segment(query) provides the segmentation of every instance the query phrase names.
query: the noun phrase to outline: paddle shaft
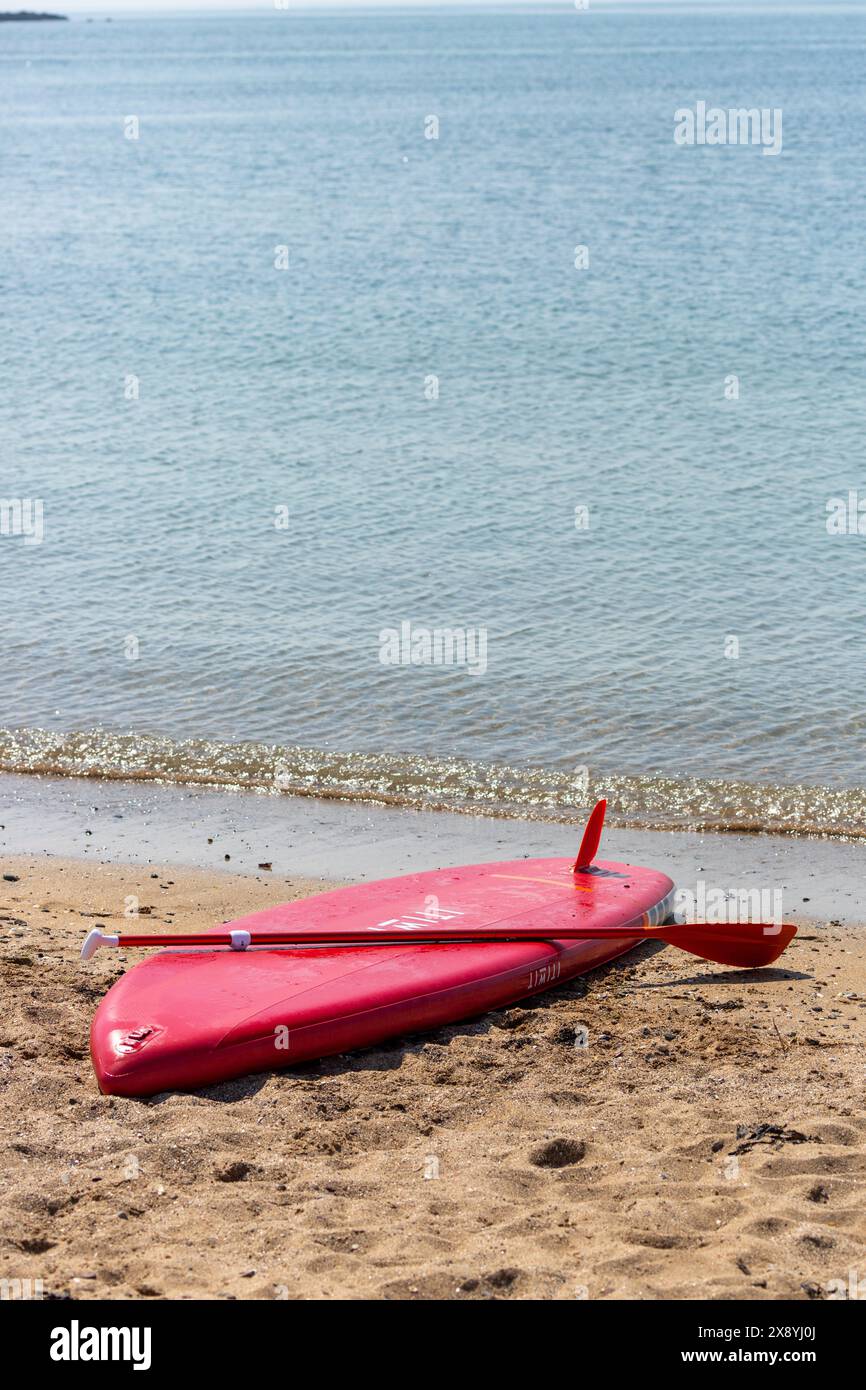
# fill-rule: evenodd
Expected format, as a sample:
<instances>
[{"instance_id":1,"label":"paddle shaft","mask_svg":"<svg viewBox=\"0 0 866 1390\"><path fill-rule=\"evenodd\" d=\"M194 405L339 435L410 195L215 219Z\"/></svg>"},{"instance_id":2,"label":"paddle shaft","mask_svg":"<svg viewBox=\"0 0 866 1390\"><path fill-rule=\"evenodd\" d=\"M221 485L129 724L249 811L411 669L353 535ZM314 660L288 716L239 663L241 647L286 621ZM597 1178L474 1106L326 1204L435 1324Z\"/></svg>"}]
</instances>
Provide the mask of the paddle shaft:
<instances>
[{"instance_id":1,"label":"paddle shaft","mask_svg":"<svg viewBox=\"0 0 866 1390\"><path fill-rule=\"evenodd\" d=\"M627 927L606 929L559 926L535 933L524 929L517 931L458 928L451 934L433 926L406 930L384 929L353 932L344 928L250 933L250 946L326 944L339 945L412 943L433 944L560 940L643 939L657 938L677 945L678 937L690 940L698 933L723 941L731 937L751 939L778 936L783 929L777 925L748 923L732 925L669 925L662 927ZM156 934L123 933L117 940L118 947L232 946L232 933L210 931L205 933Z\"/></svg>"},{"instance_id":2,"label":"paddle shaft","mask_svg":"<svg viewBox=\"0 0 866 1390\"><path fill-rule=\"evenodd\" d=\"M251 932L239 927L227 932L105 935L96 928L90 933L82 950L82 959L90 959L99 946L135 947L224 947L239 953L251 947L310 946L351 947L402 944L482 944L486 942L545 942L579 940L659 941L710 961L750 969L770 964L780 956L797 931L790 924L743 924L706 924L668 925L661 928L644 926L597 928L554 926L545 931L489 930L460 926L451 935L434 925L403 930L308 929L299 931Z\"/></svg>"}]
</instances>

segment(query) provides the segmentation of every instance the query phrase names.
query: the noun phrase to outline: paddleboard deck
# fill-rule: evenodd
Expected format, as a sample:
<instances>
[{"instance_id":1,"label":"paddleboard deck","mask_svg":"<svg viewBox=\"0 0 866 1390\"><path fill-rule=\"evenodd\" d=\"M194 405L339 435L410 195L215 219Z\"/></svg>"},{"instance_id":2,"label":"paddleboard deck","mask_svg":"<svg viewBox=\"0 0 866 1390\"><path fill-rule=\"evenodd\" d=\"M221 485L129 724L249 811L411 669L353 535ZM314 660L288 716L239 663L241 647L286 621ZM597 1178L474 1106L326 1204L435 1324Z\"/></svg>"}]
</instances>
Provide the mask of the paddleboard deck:
<instances>
[{"instance_id":1,"label":"paddleboard deck","mask_svg":"<svg viewBox=\"0 0 866 1390\"><path fill-rule=\"evenodd\" d=\"M635 947L634 938L617 938L616 929L661 925L673 912L673 883L663 872L603 860L576 872L571 859L525 859L439 870L338 889L255 913L214 930L277 931L350 927L365 939L358 946L256 946L243 952L203 948L166 950L132 967L108 992L94 1016L90 1050L101 1090L112 1095L143 1096L170 1090L190 1090L250 1073L274 1070L472 1017L547 989L586 972ZM529 931L544 939L502 942L460 942L460 928ZM604 938L584 941L556 940L556 929L567 925L600 929ZM423 944L412 941L412 931L434 923L451 942ZM405 943L376 944L376 929L405 931Z\"/></svg>"}]
</instances>

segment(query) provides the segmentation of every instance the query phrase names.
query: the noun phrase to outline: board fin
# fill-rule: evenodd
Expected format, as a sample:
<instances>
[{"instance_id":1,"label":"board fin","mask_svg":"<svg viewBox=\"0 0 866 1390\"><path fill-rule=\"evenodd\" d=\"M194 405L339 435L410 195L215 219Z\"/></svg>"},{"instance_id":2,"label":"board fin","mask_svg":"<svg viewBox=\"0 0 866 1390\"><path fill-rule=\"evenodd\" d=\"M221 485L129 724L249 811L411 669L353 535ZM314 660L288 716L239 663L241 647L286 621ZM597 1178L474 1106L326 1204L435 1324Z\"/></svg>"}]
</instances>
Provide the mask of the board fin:
<instances>
[{"instance_id":1,"label":"board fin","mask_svg":"<svg viewBox=\"0 0 866 1390\"><path fill-rule=\"evenodd\" d=\"M603 827L607 804L605 799L601 799L596 804L588 820L577 856L573 866L573 872L577 872L590 866L598 851Z\"/></svg>"}]
</instances>

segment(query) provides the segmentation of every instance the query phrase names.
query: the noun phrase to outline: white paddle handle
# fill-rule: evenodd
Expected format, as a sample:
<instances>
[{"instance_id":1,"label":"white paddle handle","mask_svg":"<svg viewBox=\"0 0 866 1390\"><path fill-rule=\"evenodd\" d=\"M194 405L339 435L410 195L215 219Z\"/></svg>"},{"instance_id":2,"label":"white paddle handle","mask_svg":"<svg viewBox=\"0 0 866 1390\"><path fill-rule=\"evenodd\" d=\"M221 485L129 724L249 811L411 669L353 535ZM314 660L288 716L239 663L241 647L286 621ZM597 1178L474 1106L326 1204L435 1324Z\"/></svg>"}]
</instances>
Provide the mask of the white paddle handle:
<instances>
[{"instance_id":1,"label":"white paddle handle","mask_svg":"<svg viewBox=\"0 0 866 1390\"><path fill-rule=\"evenodd\" d=\"M119 935L104 934L98 929L94 929L88 934L81 951L81 960L89 960L100 946L117 946L119 942Z\"/></svg>"},{"instance_id":2,"label":"white paddle handle","mask_svg":"<svg viewBox=\"0 0 866 1390\"><path fill-rule=\"evenodd\" d=\"M81 959L85 961L90 959L101 946L119 946L120 938L118 934L112 934L102 933L97 927L89 933L83 945L81 952ZM251 944L251 934L248 930L236 929L228 933L230 939L228 944L232 950L241 951L248 949ZM170 947L173 943L171 937L167 936L164 944Z\"/></svg>"}]
</instances>

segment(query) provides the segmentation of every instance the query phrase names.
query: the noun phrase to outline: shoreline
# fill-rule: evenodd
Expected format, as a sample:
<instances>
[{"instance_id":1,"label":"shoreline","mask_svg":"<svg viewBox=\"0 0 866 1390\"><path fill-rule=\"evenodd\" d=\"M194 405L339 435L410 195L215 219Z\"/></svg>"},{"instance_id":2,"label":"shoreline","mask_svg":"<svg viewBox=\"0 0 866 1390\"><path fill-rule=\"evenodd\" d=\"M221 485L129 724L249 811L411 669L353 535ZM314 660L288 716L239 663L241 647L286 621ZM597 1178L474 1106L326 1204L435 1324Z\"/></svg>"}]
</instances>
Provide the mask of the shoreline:
<instances>
[{"instance_id":1,"label":"shoreline","mask_svg":"<svg viewBox=\"0 0 866 1390\"><path fill-rule=\"evenodd\" d=\"M403 753L343 751L310 746L213 739L176 739L163 735L114 732L99 728L65 733L37 728L0 729L0 775L111 783L281 796L375 807L529 821L545 824L570 824L602 796L608 801L608 823L627 829L810 837L851 842L866 840L866 786L846 783L839 785L689 774L665 777L656 770L592 773L585 765L565 771L561 767Z\"/></svg>"},{"instance_id":2,"label":"shoreline","mask_svg":"<svg viewBox=\"0 0 866 1390\"><path fill-rule=\"evenodd\" d=\"M583 817L577 812L572 824L350 804L332 800L133 782L60 779L7 774L0 776L0 857L31 854L112 863L173 865L219 873L266 874L329 883L370 880L441 867L505 859L574 854L582 833ZM600 857L651 866L669 874L679 888L697 893L699 888L771 895L778 889L785 916L850 925L866 922L866 905L857 887L863 880L866 849L861 843L767 835L636 830L607 825Z\"/></svg>"}]
</instances>

